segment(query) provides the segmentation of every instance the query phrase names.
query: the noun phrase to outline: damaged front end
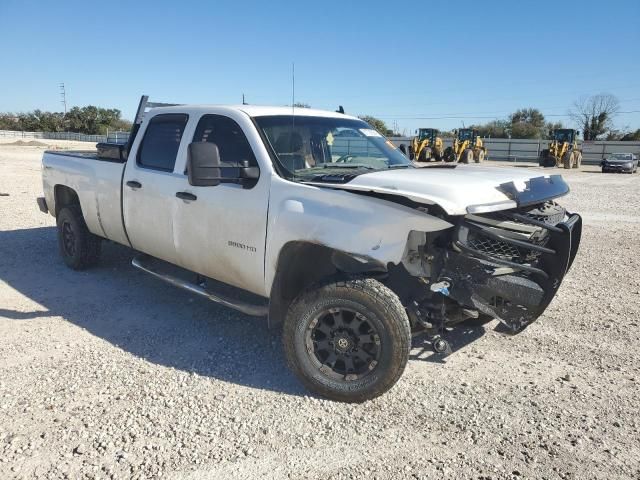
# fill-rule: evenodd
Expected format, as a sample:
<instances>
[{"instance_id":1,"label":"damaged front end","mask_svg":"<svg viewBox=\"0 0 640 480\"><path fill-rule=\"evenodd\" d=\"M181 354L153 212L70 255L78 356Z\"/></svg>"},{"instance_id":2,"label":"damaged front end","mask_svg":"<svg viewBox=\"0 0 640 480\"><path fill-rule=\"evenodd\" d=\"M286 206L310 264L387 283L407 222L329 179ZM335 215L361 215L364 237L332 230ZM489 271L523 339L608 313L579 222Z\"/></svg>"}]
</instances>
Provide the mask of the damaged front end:
<instances>
[{"instance_id":1,"label":"damaged front end","mask_svg":"<svg viewBox=\"0 0 640 480\"><path fill-rule=\"evenodd\" d=\"M551 202L523 212L516 210L504 212L478 215L471 214L462 218L454 233L452 250L446 251L440 260L438 272L438 282L448 283L446 295L461 305L500 320L514 332L520 331L539 317L551 302L576 255L581 236L581 217L576 214L568 214L560 207Z\"/></svg>"},{"instance_id":2,"label":"damaged front end","mask_svg":"<svg viewBox=\"0 0 640 480\"><path fill-rule=\"evenodd\" d=\"M497 318L513 332L521 331L538 318L551 302L574 260L581 239L582 221L580 215L568 213L551 199L568 192L568 187L559 176L531 179L524 191L519 191L511 184L501 186L511 203L511 208L494 211L490 208L468 208L471 213L448 221L456 225L454 229L443 232L432 238L425 237L423 244L415 231L410 235L407 254L402 268L414 278L413 285L417 287L417 280L422 283L420 289L414 288L405 295L407 310L413 323L433 334L442 333L445 327L469 318Z\"/></svg>"}]
</instances>

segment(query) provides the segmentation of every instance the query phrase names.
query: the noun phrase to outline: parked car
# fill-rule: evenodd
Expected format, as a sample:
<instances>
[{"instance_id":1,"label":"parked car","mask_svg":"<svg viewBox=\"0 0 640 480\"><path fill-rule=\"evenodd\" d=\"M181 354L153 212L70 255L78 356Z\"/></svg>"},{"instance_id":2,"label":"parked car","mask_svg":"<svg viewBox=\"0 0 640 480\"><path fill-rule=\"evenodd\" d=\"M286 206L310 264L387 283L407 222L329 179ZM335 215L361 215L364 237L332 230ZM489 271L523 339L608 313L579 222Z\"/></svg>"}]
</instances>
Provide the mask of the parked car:
<instances>
[{"instance_id":1,"label":"parked car","mask_svg":"<svg viewBox=\"0 0 640 480\"><path fill-rule=\"evenodd\" d=\"M59 252L69 268L84 269L98 262L103 238L143 252L132 265L164 281L249 315L266 316L270 326L282 326L284 348L289 365L309 390L332 399L357 403L378 396L392 387L401 376L409 357L413 332L423 330L436 353L450 352L445 329L467 319L496 317L515 334L537 319L552 301L577 252L581 234L581 219L554 202L570 190L560 175L541 175L537 171L455 164L440 168L417 168L386 139L361 119L334 112L279 107L239 106L161 106L145 112L147 104L143 96L127 146L101 146L99 154L50 151L43 153L43 196L37 200L41 210L57 218ZM239 300L211 290L204 279L210 278L253 294L253 300ZM183 268L194 280L166 271L167 262ZM358 142L337 142L344 137L355 137ZM247 335L257 334L247 326Z\"/></svg>"},{"instance_id":2,"label":"parked car","mask_svg":"<svg viewBox=\"0 0 640 480\"><path fill-rule=\"evenodd\" d=\"M602 173L613 172L635 173L638 168L638 159L637 155L630 153L612 153L603 158L601 162Z\"/></svg>"}]
</instances>

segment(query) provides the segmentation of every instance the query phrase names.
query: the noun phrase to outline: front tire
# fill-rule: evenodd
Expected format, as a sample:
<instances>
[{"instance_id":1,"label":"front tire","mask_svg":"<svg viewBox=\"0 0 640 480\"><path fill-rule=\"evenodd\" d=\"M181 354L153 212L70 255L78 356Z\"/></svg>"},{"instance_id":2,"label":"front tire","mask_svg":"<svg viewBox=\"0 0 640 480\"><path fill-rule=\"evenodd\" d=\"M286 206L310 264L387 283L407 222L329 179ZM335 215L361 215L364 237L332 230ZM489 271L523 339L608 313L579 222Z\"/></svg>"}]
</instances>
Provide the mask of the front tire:
<instances>
[{"instance_id":1,"label":"front tire","mask_svg":"<svg viewBox=\"0 0 640 480\"><path fill-rule=\"evenodd\" d=\"M407 364L411 343L410 324L404 308L395 293L377 280L359 277L340 280L331 280L306 290L290 306L284 323L283 334L284 348L289 366L307 389L329 399L347 402L361 402L372 399L389 390L400 378Z\"/></svg>"},{"instance_id":2,"label":"front tire","mask_svg":"<svg viewBox=\"0 0 640 480\"><path fill-rule=\"evenodd\" d=\"M485 159L485 151L481 149L480 149L476 158L475 157L475 162L478 163L483 163Z\"/></svg>"},{"instance_id":3,"label":"front tire","mask_svg":"<svg viewBox=\"0 0 640 480\"><path fill-rule=\"evenodd\" d=\"M76 270L81 270L95 265L99 260L101 249L101 238L92 234L88 229L84 220L81 209L78 205L72 205L61 209L56 218L59 251L66 265L70 268Z\"/></svg>"},{"instance_id":4,"label":"front tire","mask_svg":"<svg viewBox=\"0 0 640 480\"><path fill-rule=\"evenodd\" d=\"M474 162L474 157L473 150L471 149L466 149L462 152L461 156L460 163L469 164Z\"/></svg>"}]
</instances>

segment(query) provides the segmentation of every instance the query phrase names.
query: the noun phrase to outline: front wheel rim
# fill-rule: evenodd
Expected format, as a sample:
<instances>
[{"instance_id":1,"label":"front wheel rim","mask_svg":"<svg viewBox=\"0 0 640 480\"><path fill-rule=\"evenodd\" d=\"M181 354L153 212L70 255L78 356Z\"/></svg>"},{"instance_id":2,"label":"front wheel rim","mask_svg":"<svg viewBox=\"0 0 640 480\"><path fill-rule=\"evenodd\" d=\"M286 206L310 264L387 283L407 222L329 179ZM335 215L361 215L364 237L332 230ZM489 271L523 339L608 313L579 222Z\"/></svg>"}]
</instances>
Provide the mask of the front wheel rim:
<instances>
[{"instance_id":1,"label":"front wheel rim","mask_svg":"<svg viewBox=\"0 0 640 480\"><path fill-rule=\"evenodd\" d=\"M305 342L309 358L318 370L328 377L340 381L352 381L360 379L370 374L378 364L380 360L381 348L380 335L374 324L363 314L354 310L342 308L329 308L322 311L313 318L305 332Z\"/></svg>"}]
</instances>

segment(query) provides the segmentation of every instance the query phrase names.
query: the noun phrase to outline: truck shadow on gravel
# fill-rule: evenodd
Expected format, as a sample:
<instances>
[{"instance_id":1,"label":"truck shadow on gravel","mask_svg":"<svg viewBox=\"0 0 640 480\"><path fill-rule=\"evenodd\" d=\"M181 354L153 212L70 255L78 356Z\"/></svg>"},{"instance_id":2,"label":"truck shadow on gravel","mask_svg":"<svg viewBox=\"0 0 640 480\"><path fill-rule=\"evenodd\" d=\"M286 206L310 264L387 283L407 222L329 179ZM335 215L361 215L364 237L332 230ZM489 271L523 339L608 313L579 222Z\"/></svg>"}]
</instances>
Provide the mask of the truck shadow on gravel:
<instances>
[{"instance_id":1,"label":"truck shadow on gravel","mask_svg":"<svg viewBox=\"0 0 640 480\"><path fill-rule=\"evenodd\" d=\"M130 249L110 242L104 242L101 262L97 267L84 271L72 271L65 266L57 252L56 230L53 226L0 232L0 280L41 306L31 311L12 310L9 305L0 305L0 316L17 321L26 321L51 317L60 317L123 350L152 363L245 386L301 396L309 394L297 381L287 367L281 344L280 330L268 330L266 319L247 316L166 284L132 267L130 263L135 253ZM446 338L451 342L454 353L481 337L485 331L483 327L470 325L450 331ZM413 339L410 359L441 363L447 360L433 351L423 335Z\"/></svg>"},{"instance_id":2,"label":"truck shadow on gravel","mask_svg":"<svg viewBox=\"0 0 640 480\"><path fill-rule=\"evenodd\" d=\"M300 396L308 394L287 368L278 331L270 331L264 318L249 317L165 284L133 268L130 264L134 251L119 245L104 241L102 259L98 267L82 272L71 271L64 265L57 252L56 232L54 226L0 232L0 280L41 306L30 312L12 310L9 305L0 305L0 316L19 321L58 316L125 351L156 364L241 385Z\"/></svg>"}]
</instances>

